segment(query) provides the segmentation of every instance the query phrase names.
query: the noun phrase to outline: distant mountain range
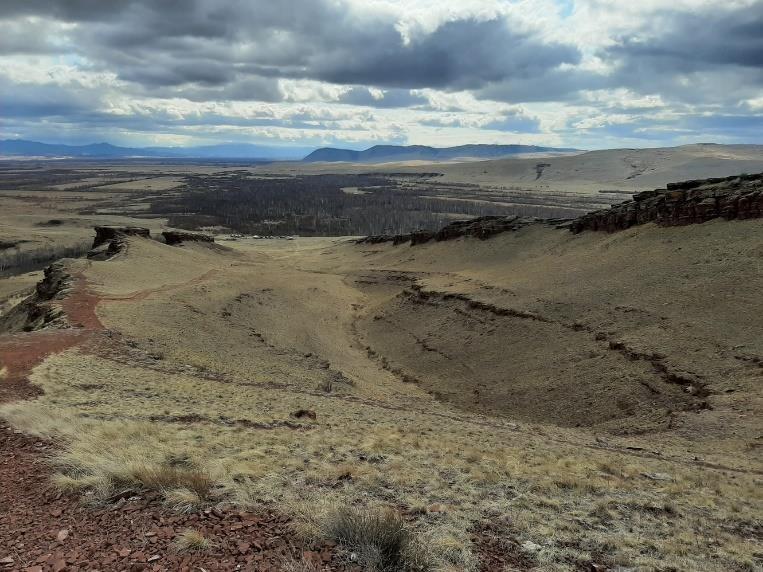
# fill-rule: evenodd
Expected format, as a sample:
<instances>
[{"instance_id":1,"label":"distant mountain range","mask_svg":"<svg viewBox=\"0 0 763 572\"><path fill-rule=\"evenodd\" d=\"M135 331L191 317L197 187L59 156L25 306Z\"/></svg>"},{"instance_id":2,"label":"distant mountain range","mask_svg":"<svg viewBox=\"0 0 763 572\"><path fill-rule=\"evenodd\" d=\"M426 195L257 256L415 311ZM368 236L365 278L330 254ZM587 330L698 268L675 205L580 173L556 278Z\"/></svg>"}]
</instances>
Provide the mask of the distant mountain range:
<instances>
[{"instance_id":1,"label":"distant mountain range","mask_svg":"<svg viewBox=\"0 0 763 572\"><path fill-rule=\"evenodd\" d=\"M146 147L136 148L116 146L109 143L100 143L81 145L52 144L19 139L0 140L0 157L90 158L95 159L124 158L176 158L201 159L290 160L302 160L306 162L339 162L372 163L414 161L447 161L459 159L494 159L529 153L564 153L577 151L577 149L544 147L529 145L486 145L480 144L441 148L417 145L410 146L378 145L362 151L337 148L323 148L317 149L302 147L269 147L250 144L232 143L192 147Z\"/></svg>"},{"instance_id":2,"label":"distant mountain range","mask_svg":"<svg viewBox=\"0 0 763 572\"><path fill-rule=\"evenodd\" d=\"M156 147L134 148L116 146L108 143L101 143L82 145L51 144L18 139L0 140L0 156L31 157L60 157L83 158L179 158L226 159L299 160L313 148L295 147L267 147L249 144L234 143L192 147Z\"/></svg>"},{"instance_id":3,"label":"distant mountain range","mask_svg":"<svg viewBox=\"0 0 763 572\"><path fill-rule=\"evenodd\" d=\"M576 149L564 148L541 147L532 145L494 145L475 144L443 148L416 145L412 146L378 145L362 151L334 148L323 148L315 150L302 160L306 162L352 162L369 163L411 161L415 160L430 161L445 161L459 159L493 159L528 153L562 153L578 151Z\"/></svg>"}]
</instances>

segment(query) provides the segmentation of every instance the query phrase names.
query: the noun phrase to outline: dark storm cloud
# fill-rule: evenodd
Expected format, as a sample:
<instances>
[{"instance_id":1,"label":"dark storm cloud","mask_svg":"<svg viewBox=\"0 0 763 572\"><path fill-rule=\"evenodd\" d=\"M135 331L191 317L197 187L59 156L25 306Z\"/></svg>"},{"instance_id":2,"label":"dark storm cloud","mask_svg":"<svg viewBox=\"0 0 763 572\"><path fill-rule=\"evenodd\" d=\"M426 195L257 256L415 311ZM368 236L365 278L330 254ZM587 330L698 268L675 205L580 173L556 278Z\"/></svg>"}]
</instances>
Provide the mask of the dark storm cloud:
<instances>
[{"instance_id":1,"label":"dark storm cloud","mask_svg":"<svg viewBox=\"0 0 763 572\"><path fill-rule=\"evenodd\" d=\"M103 69L117 73L120 78L149 87L188 85L224 86L245 74L276 78L306 78L340 84L409 89L415 88L474 89L515 76L531 77L563 64L576 64L581 56L576 47L542 40L518 28L504 18L481 20L469 18L447 21L430 33L414 33L407 43L398 29L396 19L388 13L354 9L344 2L332 0L283 0L279 2L249 2L242 0L222 0L90 2L67 0L34 0L3 5L0 17L36 15L80 24L74 43L79 53ZM397 106L392 93L388 106Z\"/></svg>"},{"instance_id":2,"label":"dark storm cloud","mask_svg":"<svg viewBox=\"0 0 763 572\"><path fill-rule=\"evenodd\" d=\"M467 19L446 22L430 34L415 38L406 46L394 28L377 31L371 38L374 42L369 49L361 49L316 61L314 72L317 78L336 83L349 83L413 88L472 89L516 75L541 74L564 63L579 63L581 55L576 48L556 43L545 43L524 33L513 31L504 19L482 20Z\"/></svg>"},{"instance_id":3,"label":"dark storm cloud","mask_svg":"<svg viewBox=\"0 0 763 572\"><path fill-rule=\"evenodd\" d=\"M382 91L381 97L375 97L369 89L365 87L353 87L339 97L339 102L352 105L381 108L397 108L410 107L428 104L428 98L413 93L409 90L394 89Z\"/></svg>"},{"instance_id":4,"label":"dark storm cloud","mask_svg":"<svg viewBox=\"0 0 763 572\"><path fill-rule=\"evenodd\" d=\"M514 103L523 102L568 101L576 99L581 90L589 90L600 89L610 86L610 79L600 74L580 70L572 68L551 68L531 73L517 74L503 81L495 82L475 91L475 95L480 98Z\"/></svg>"},{"instance_id":5,"label":"dark storm cloud","mask_svg":"<svg viewBox=\"0 0 763 572\"><path fill-rule=\"evenodd\" d=\"M0 115L3 119L14 118L29 118L34 119L47 118L76 117L91 110L96 106L100 105L98 98L89 90L74 89L53 85L15 84L0 74Z\"/></svg>"},{"instance_id":6,"label":"dark storm cloud","mask_svg":"<svg viewBox=\"0 0 763 572\"><path fill-rule=\"evenodd\" d=\"M635 60L648 61L656 71L693 72L722 65L731 65L756 68L763 68L763 0L747 7L730 9L720 4L714 8L690 13L684 12L663 12L652 18L644 28L619 38L617 43L604 52L608 58L623 59L626 64Z\"/></svg>"},{"instance_id":7,"label":"dark storm cloud","mask_svg":"<svg viewBox=\"0 0 763 572\"><path fill-rule=\"evenodd\" d=\"M697 104L730 103L754 97L763 89L763 0L759 0L746 7L727 7L722 4L713 7L691 12L664 11L654 16L641 28L621 37L611 46L598 55L615 65L615 71L609 79L612 87L627 87L643 93L660 93L667 99Z\"/></svg>"}]
</instances>

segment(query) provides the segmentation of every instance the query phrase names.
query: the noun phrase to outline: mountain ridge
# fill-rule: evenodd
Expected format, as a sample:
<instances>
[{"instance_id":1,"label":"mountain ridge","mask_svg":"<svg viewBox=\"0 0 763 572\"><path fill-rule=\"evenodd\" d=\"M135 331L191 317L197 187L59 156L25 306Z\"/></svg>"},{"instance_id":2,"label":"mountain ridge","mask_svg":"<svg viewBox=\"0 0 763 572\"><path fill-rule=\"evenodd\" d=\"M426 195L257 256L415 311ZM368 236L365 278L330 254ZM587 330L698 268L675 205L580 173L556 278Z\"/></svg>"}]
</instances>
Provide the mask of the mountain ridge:
<instances>
[{"instance_id":1,"label":"mountain ridge","mask_svg":"<svg viewBox=\"0 0 763 572\"><path fill-rule=\"evenodd\" d=\"M80 145L53 144L21 139L0 139L0 156L27 157L121 158L181 158L295 160L303 157L311 148L297 147L291 148L269 147L250 144L228 143L191 147L123 147L104 142Z\"/></svg>"},{"instance_id":2,"label":"mountain ridge","mask_svg":"<svg viewBox=\"0 0 763 572\"><path fill-rule=\"evenodd\" d=\"M315 150L304 158L302 162L352 162L369 163L395 161L428 160L438 160L442 161L463 158L498 158L527 153L568 153L581 151L579 149L546 147L541 146L513 144L507 145L475 144L439 148L421 145L400 146L396 145L377 145L361 151L348 149L326 147Z\"/></svg>"}]
</instances>

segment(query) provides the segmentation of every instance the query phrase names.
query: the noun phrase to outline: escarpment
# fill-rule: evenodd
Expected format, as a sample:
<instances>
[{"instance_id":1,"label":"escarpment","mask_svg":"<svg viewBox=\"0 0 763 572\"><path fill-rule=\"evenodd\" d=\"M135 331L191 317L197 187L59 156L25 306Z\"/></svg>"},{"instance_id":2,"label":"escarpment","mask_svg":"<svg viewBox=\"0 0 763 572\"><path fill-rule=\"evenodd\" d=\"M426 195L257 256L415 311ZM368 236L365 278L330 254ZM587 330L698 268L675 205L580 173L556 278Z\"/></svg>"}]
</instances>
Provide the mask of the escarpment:
<instances>
[{"instance_id":1,"label":"escarpment","mask_svg":"<svg viewBox=\"0 0 763 572\"><path fill-rule=\"evenodd\" d=\"M126 247L126 238L129 236L135 236L143 238L150 238L150 232L148 228L139 227L101 226L95 226L96 235L91 250L87 255L89 259L100 260L106 260L123 251Z\"/></svg>"},{"instance_id":2,"label":"escarpment","mask_svg":"<svg viewBox=\"0 0 763 572\"><path fill-rule=\"evenodd\" d=\"M741 175L732 177L690 181L668 184L666 189L658 189L635 194L632 199L603 210L593 212L578 218L569 225L570 231L577 233L587 230L601 230L611 232L622 230L638 225L653 222L661 226L675 226L702 223L715 218L723 218L728 220L758 218L763 216L763 173L751 175Z\"/></svg>"},{"instance_id":3,"label":"escarpment","mask_svg":"<svg viewBox=\"0 0 763 572\"><path fill-rule=\"evenodd\" d=\"M693 180L668 184L665 189L658 189L635 194L632 199L605 209L595 211L574 219L545 219L515 216L487 216L453 222L437 231L419 230L406 234L368 236L355 241L362 244L374 244L391 242L395 245L409 243L413 246L433 241L444 241L464 237L474 237L484 240L502 232L515 231L532 224L550 225L576 233L588 230L613 232L637 225L653 222L661 226L675 226L701 223L717 218L723 218L727 220L759 218L763 216L763 173L701 180Z\"/></svg>"},{"instance_id":4,"label":"escarpment","mask_svg":"<svg viewBox=\"0 0 763 572\"><path fill-rule=\"evenodd\" d=\"M55 328L68 327L63 311L51 303L64 297L71 286L71 277L63 262L56 262L47 267L44 271L44 278L36 285L35 290L31 295L14 307L6 314L0 316L0 333L12 333L26 331L33 331L51 327Z\"/></svg>"},{"instance_id":5,"label":"escarpment","mask_svg":"<svg viewBox=\"0 0 763 572\"><path fill-rule=\"evenodd\" d=\"M358 243L376 244L386 242L391 242L395 245L406 243L413 245L423 244L432 241L445 241L467 236L474 237L484 240L502 232L515 231L528 225L537 223L548 224L556 224L563 221L555 219L540 219L531 217L491 215L480 217L474 219L454 221L437 231L421 230L406 234L396 235L374 235L359 239Z\"/></svg>"}]
</instances>

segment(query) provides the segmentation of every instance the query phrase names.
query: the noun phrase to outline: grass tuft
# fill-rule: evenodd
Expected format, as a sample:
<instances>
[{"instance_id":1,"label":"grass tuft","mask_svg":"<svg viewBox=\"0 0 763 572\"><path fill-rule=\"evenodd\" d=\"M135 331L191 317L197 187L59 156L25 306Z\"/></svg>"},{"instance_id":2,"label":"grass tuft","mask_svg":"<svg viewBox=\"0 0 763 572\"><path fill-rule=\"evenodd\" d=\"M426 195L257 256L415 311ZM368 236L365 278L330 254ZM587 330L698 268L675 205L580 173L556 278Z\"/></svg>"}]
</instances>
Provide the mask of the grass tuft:
<instances>
[{"instance_id":1,"label":"grass tuft","mask_svg":"<svg viewBox=\"0 0 763 572\"><path fill-rule=\"evenodd\" d=\"M193 529L187 529L179 534L174 541L175 547L178 552L207 552L213 545L212 541L203 535L200 531Z\"/></svg>"},{"instance_id":2,"label":"grass tuft","mask_svg":"<svg viewBox=\"0 0 763 572\"><path fill-rule=\"evenodd\" d=\"M364 569L374 572L382 572L424 570L428 569L413 535L400 515L390 510L381 511L344 508L328 515L324 524L324 533L341 544Z\"/></svg>"}]
</instances>

